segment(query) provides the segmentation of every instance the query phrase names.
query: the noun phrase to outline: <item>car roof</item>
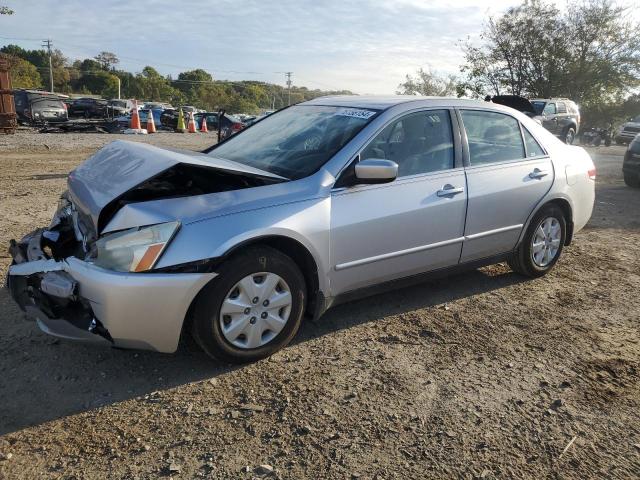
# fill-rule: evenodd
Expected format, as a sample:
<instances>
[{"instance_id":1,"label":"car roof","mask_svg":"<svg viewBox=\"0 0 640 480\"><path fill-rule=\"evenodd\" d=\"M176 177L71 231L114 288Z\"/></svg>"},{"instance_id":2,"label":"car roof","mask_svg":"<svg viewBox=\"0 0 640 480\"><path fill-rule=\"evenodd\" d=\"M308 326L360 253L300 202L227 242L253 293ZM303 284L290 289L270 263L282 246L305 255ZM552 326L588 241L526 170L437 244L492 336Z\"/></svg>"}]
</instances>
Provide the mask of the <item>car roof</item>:
<instances>
[{"instance_id":1,"label":"car roof","mask_svg":"<svg viewBox=\"0 0 640 480\"><path fill-rule=\"evenodd\" d=\"M479 100L464 99L449 97L434 97L403 95L385 96L337 95L339 96L331 96L319 97L300 104L305 105L331 106L357 108L369 108L379 110L384 110L400 104L413 103L419 103L423 106L432 107L486 107L498 110L504 109L499 105Z\"/></svg>"}]
</instances>

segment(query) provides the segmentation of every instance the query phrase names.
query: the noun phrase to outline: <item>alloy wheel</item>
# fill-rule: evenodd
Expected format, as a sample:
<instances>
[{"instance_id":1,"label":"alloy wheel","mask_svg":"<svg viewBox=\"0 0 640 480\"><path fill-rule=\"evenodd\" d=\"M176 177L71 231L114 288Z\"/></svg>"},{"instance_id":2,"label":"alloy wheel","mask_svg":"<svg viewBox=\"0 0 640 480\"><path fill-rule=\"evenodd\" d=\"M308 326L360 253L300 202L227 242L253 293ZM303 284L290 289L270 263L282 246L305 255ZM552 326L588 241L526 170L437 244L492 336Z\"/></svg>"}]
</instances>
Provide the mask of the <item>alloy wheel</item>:
<instances>
[{"instance_id":1,"label":"alloy wheel","mask_svg":"<svg viewBox=\"0 0 640 480\"><path fill-rule=\"evenodd\" d=\"M235 284L227 294L221 306L219 317L220 327L224 338L234 346L243 349L255 349L265 345L275 338L286 325L292 309L292 296L290 288L284 280L277 274L268 272L259 272L248 275Z\"/></svg>"},{"instance_id":2,"label":"alloy wheel","mask_svg":"<svg viewBox=\"0 0 640 480\"><path fill-rule=\"evenodd\" d=\"M534 234L532 240L531 256L534 263L539 267L543 268L551 264L558 254L561 244L562 236L561 225L558 219L554 217L547 217L541 221Z\"/></svg>"}]
</instances>

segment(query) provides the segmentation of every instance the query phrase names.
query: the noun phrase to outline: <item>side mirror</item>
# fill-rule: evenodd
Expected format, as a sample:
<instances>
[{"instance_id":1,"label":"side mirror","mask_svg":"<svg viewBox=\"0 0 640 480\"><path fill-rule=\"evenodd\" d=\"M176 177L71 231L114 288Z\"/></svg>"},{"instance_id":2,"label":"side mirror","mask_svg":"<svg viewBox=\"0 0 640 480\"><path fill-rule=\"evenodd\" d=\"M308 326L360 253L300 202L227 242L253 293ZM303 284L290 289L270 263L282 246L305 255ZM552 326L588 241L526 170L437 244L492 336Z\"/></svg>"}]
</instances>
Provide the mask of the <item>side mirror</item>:
<instances>
[{"instance_id":1,"label":"side mirror","mask_svg":"<svg viewBox=\"0 0 640 480\"><path fill-rule=\"evenodd\" d=\"M384 159L371 159L373 158L363 160L355 164L355 176L358 184L379 184L391 182L397 178L398 170L398 164L390 160Z\"/></svg>"}]
</instances>

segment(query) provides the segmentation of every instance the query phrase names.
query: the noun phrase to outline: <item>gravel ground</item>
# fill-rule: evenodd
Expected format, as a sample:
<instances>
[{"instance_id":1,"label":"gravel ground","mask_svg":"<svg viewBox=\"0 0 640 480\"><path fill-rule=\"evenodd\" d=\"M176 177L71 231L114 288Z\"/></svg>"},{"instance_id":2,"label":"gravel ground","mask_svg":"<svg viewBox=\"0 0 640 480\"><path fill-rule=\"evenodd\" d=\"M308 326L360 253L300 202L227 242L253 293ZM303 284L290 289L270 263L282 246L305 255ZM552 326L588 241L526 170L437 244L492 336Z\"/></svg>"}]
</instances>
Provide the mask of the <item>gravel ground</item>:
<instances>
[{"instance_id":1,"label":"gravel ground","mask_svg":"<svg viewBox=\"0 0 640 480\"><path fill-rule=\"evenodd\" d=\"M502 264L335 307L316 323L306 322L293 345L266 360L239 368L213 362L190 343L174 355L97 348L50 338L24 319L3 288L0 294L0 478L310 478L382 479L393 478L638 478L640 474L640 295L640 191L625 187L621 179L622 147L591 149L598 168L596 209L588 227L578 234L555 269L543 279L528 280L514 274ZM0 138L0 245L49 222L64 184L64 175L95 149L116 137L112 135L22 134ZM198 150L212 141L201 135L160 134L129 139ZM0 279L9 265L9 256L0 252Z\"/></svg>"}]
</instances>

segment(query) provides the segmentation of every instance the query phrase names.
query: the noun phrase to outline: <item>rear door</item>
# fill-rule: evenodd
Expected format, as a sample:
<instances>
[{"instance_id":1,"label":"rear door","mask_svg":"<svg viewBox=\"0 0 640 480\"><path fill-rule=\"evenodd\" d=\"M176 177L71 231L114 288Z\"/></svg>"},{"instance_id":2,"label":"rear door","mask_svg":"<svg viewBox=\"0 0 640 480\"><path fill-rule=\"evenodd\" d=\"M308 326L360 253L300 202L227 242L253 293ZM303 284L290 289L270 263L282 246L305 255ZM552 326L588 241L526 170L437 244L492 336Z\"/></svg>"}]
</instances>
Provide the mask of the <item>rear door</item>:
<instances>
[{"instance_id":1,"label":"rear door","mask_svg":"<svg viewBox=\"0 0 640 480\"><path fill-rule=\"evenodd\" d=\"M525 223L530 214L551 187L554 175L551 159L535 139L517 119L505 113L475 109L461 109L459 113L464 127L465 165L468 193L468 208L464 235L465 239L461 257L462 262L472 261L511 251L515 246Z\"/></svg>"},{"instance_id":2,"label":"rear door","mask_svg":"<svg viewBox=\"0 0 640 480\"><path fill-rule=\"evenodd\" d=\"M545 128L549 131L555 135L560 134L559 130L557 114L557 107L555 102L548 102L545 106L543 112L543 118L542 123Z\"/></svg>"},{"instance_id":3,"label":"rear door","mask_svg":"<svg viewBox=\"0 0 640 480\"><path fill-rule=\"evenodd\" d=\"M370 158L382 158L395 161L399 165L398 178L387 184L340 187L340 178L331 194L331 255L332 259L331 290L334 295L390 280L457 264L461 253L466 207L466 189L459 132L452 122L455 118L455 111L447 109L434 109L408 113L392 121L359 153L359 160Z\"/></svg>"},{"instance_id":4,"label":"rear door","mask_svg":"<svg viewBox=\"0 0 640 480\"><path fill-rule=\"evenodd\" d=\"M571 118L567 110L567 106L566 106L565 102L557 102L556 104L558 124L557 123L558 129L558 134L563 133L572 123Z\"/></svg>"}]
</instances>

